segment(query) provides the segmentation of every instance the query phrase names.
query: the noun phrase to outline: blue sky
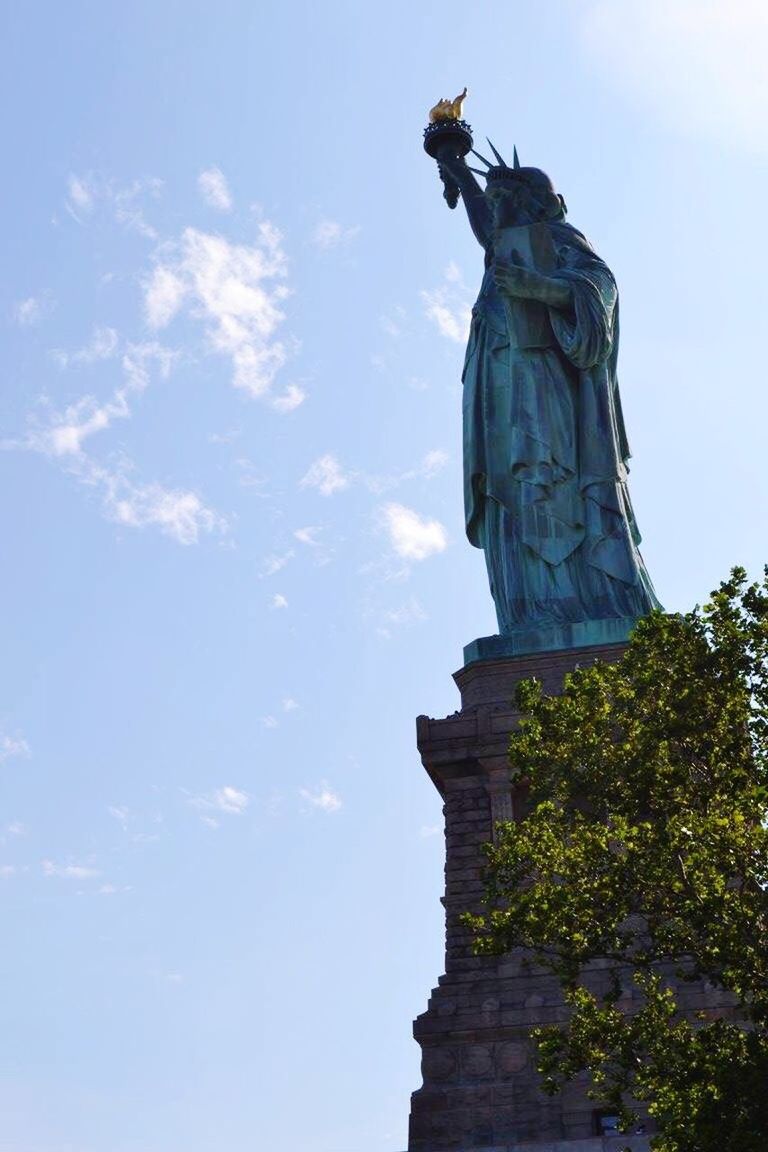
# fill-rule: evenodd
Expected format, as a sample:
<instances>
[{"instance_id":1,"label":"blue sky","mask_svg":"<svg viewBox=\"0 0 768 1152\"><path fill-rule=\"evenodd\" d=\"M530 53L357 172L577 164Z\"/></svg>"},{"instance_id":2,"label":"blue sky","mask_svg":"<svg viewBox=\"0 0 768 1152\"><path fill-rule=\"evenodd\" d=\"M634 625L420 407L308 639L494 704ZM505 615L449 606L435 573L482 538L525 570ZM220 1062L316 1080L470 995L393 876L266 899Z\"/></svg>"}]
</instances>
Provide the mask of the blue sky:
<instances>
[{"instance_id":1,"label":"blue sky","mask_svg":"<svg viewBox=\"0 0 768 1152\"><path fill-rule=\"evenodd\" d=\"M495 628L482 559L462 538L459 382L466 324L483 259L460 211L449 212L420 138L429 106L469 85L466 114L477 135L550 172L579 226L616 273L622 296L621 382L634 458L631 487L650 571L666 607L681 610L702 599L735 562L757 573L768 558L765 377L763 365L768 16L761 2L609 2L392 4L102 3L2 5L4 148L0 495L5 553L0 701L0 880L5 932L0 961L0 1149L4 1152L238 1152L270 1148L323 1152L396 1152L405 1147L409 1092L420 1082L410 1027L442 969L440 803L415 753L414 716L453 712L462 645Z\"/></svg>"}]
</instances>

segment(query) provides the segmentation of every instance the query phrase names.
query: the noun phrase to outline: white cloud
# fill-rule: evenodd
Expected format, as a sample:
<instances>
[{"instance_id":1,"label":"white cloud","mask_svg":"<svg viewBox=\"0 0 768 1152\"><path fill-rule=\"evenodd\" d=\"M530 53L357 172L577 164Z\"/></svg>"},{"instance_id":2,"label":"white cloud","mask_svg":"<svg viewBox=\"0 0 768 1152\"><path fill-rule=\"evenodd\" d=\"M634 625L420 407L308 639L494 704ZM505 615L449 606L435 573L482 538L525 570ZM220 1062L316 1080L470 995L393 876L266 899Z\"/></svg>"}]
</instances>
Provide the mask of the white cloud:
<instances>
[{"instance_id":1,"label":"white cloud","mask_svg":"<svg viewBox=\"0 0 768 1152\"><path fill-rule=\"evenodd\" d=\"M317 224L312 235L312 243L320 249L326 250L347 244L359 234L360 226L345 227L337 221L329 219L324 219Z\"/></svg>"},{"instance_id":2,"label":"white cloud","mask_svg":"<svg viewBox=\"0 0 768 1152\"><path fill-rule=\"evenodd\" d=\"M249 798L246 793L231 786L225 786L213 793L213 799L215 807L221 811L230 814L242 814L248 806L249 802Z\"/></svg>"},{"instance_id":3,"label":"white cloud","mask_svg":"<svg viewBox=\"0 0 768 1152\"><path fill-rule=\"evenodd\" d=\"M76 456L81 453L83 442L95 433L109 428L114 421L130 418L131 412L129 400L131 394L141 394L152 380L150 366L154 364L161 379L168 377L176 357L176 353L155 342L140 344L128 344L121 361L123 383L115 389L109 399L101 402L91 395L84 395L61 412L49 412L47 423L43 424L33 418L26 438L13 446L27 448L52 457ZM90 344L67 359L87 363L113 355L117 337L113 329L98 330Z\"/></svg>"},{"instance_id":4,"label":"white cloud","mask_svg":"<svg viewBox=\"0 0 768 1152\"><path fill-rule=\"evenodd\" d=\"M268 729L274 729L278 727L279 722L273 715L267 715L261 718L261 722L263 726Z\"/></svg>"},{"instance_id":5,"label":"white cloud","mask_svg":"<svg viewBox=\"0 0 768 1152\"><path fill-rule=\"evenodd\" d=\"M181 306L186 290L185 282L169 268L159 264L154 270L151 278L144 286L144 303L147 320L152 328L163 328L172 320Z\"/></svg>"},{"instance_id":6,"label":"white cloud","mask_svg":"<svg viewBox=\"0 0 768 1152\"><path fill-rule=\"evenodd\" d=\"M444 527L438 520L428 520L420 516L413 510L401 504L389 503L380 510L384 525L388 532L391 546L397 554L405 559L420 561L445 550L447 546L447 535Z\"/></svg>"},{"instance_id":7,"label":"white cloud","mask_svg":"<svg viewBox=\"0 0 768 1152\"><path fill-rule=\"evenodd\" d=\"M450 458L447 452L441 449L436 449L427 453L416 467L399 473L387 476L373 476L369 475L361 477L368 489L376 494L380 494L397 487L403 483L419 479L431 480L446 466Z\"/></svg>"},{"instance_id":8,"label":"white cloud","mask_svg":"<svg viewBox=\"0 0 768 1152\"><path fill-rule=\"evenodd\" d=\"M296 700L290 697L287 697L282 699L282 707L285 712L289 712L297 710L299 706Z\"/></svg>"},{"instance_id":9,"label":"white cloud","mask_svg":"<svg viewBox=\"0 0 768 1152\"><path fill-rule=\"evenodd\" d=\"M411 600L397 608L389 610L384 614L384 618L389 624L398 625L408 625L425 621L429 617L421 605L415 598L411 598Z\"/></svg>"},{"instance_id":10,"label":"white cloud","mask_svg":"<svg viewBox=\"0 0 768 1152\"><path fill-rule=\"evenodd\" d=\"M95 878L100 875L100 871L88 866L72 864L60 864L48 859L42 861L41 866L43 874L48 877L56 877L66 879L74 879L79 880Z\"/></svg>"},{"instance_id":11,"label":"white cloud","mask_svg":"<svg viewBox=\"0 0 768 1152\"><path fill-rule=\"evenodd\" d=\"M17 870L14 865L2 865L0 868L0 879L9 879L15 875Z\"/></svg>"},{"instance_id":12,"label":"white cloud","mask_svg":"<svg viewBox=\"0 0 768 1152\"><path fill-rule=\"evenodd\" d=\"M26 835L28 829L21 821L12 821L4 827L3 831L5 835L14 836L21 836Z\"/></svg>"},{"instance_id":13,"label":"white cloud","mask_svg":"<svg viewBox=\"0 0 768 1152\"><path fill-rule=\"evenodd\" d=\"M12 313L13 318L16 324L21 327L33 327L39 323L43 313L43 304L40 298L30 296L16 303L13 308Z\"/></svg>"},{"instance_id":14,"label":"white cloud","mask_svg":"<svg viewBox=\"0 0 768 1152\"><path fill-rule=\"evenodd\" d=\"M108 814L121 824L124 830L127 830L127 826L131 818L131 812L127 807L121 806L109 805L107 809Z\"/></svg>"},{"instance_id":15,"label":"white cloud","mask_svg":"<svg viewBox=\"0 0 768 1152\"><path fill-rule=\"evenodd\" d=\"M157 239L157 231L145 220L142 201L146 195L156 200L162 189L162 181L155 178L137 179L126 185L119 185L98 175L77 176L73 174L68 178L66 207L71 216L80 223L93 214L99 203L110 209L114 219L117 223L150 239Z\"/></svg>"},{"instance_id":16,"label":"white cloud","mask_svg":"<svg viewBox=\"0 0 768 1152\"><path fill-rule=\"evenodd\" d=\"M145 195L157 200L163 188L163 181L154 178L136 180L123 187L108 186L108 197L111 202L115 221L149 239L157 239L157 230L146 221L141 201Z\"/></svg>"},{"instance_id":17,"label":"white cloud","mask_svg":"<svg viewBox=\"0 0 768 1152\"><path fill-rule=\"evenodd\" d=\"M440 834L442 830L442 826L439 824L434 824L432 825L422 825L419 834L421 838L430 838Z\"/></svg>"},{"instance_id":18,"label":"white cloud","mask_svg":"<svg viewBox=\"0 0 768 1152\"><path fill-rule=\"evenodd\" d=\"M134 528L157 527L163 533L184 546L198 543L201 534L227 532L228 523L225 517L206 506L198 494L190 490L167 488L158 483L134 483L122 470L112 471L93 464L84 482L98 484L102 487L103 507L108 518L119 524Z\"/></svg>"},{"instance_id":19,"label":"white cloud","mask_svg":"<svg viewBox=\"0 0 768 1152\"><path fill-rule=\"evenodd\" d=\"M191 796L187 802L202 813L201 818L209 827L218 827L217 815L243 815L250 803L249 794L229 784L206 794Z\"/></svg>"},{"instance_id":20,"label":"white cloud","mask_svg":"<svg viewBox=\"0 0 768 1152\"><path fill-rule=\"evenodd\" d=\"M203 199L210 207L222 212L231 212L233 205L232 199L226 178L219 168L214 166L201 172L198 177L198 188Z\"/></svg>"},{"instance_id":21,"label":"white cloud","mask_svg":"<svg viewBox=\"0 0 768 1152\"><path fill-rule=\"evenodd\" d=\"M178 243L168 247L144 287L145 314L151 328L164 328L185 304L191 316L204 322L209 351L229 357L233 367L232 384L255 398L268 393L275 377L287 358L286 346L274 335L285 318L280 305L289 293L283 282L286 274L286 261L279 232L268 221L261 221L257 243L251 246L232 244L223 237L187 227ZM296 406L297 396L288 389L286 402Z\"/></svg>"},{"instance_id":22,"label":"white cloud","mask_svg":"<svg viewBox=\"0 0 768 1152\"><path fill-rule=\"evenodd\" d=\"M21 736L11 736L7 734L0 733L0 764L14 757L30 757L30 748L26 739Z\"/></svg>"},{"instance_id":23,"label":"white cloud","mask_svg":"<svg viewBox=\"0 0 768 1152\"><path fill-rule=\"evenodd\" d=\"M64 369L68 366L81 364L88 365L111 358L116 353L119 342L118 332L110 327L96 327L90 340L83 348L71 353L58 349L54 350L52 354L57 363Z\"/></svg>"},{"instance_id":24,"label":"white cloud","mask_svg":"<svg viewBox=\"0 0 768 1152\"><path fill-rule=\"evenodd\" d=\"M449 460L448 453L440 449L430 451L426 454L422 462L421 469L421 473L425 478L430 479L439 473L447 464Z\"/></svg>"},{"instance_id":25,"label":"white cloud","mask_svg":"<svg viewBox=\"0 0 768 1152\"><path fill-rule=\"evenodd\" d=\"M467 341L471 320L471 301L458 268L454 262L450 262L444 270L442 284L432 290L423 290L420 294L424 304L427 318L433 322L444 337L454 342L462 344Z\"/></svg>"},{"instance_id":26,"label":"white cloud","mask_svg":"<svg viewBox=\"0 0 768 1152\"><path fill-rule=\"evenodd\" d=\"M137 528L155 527L178 543L186 545L196 544L202 534L225 533L229 526L225 517L206 506L198 494L190 490L168 488L156 482L146 483L137 482L132 478L130 462L122 459L112 466L103 466L82 452L76 452L67 459L67 472L85 486L95 489L100 493L102 510L107 519L126 527Z\"/></svg>"},{"instance_id":27,"label":"white cloud","mask_svg":"<svg viewBox=\"0 0 768 1152\"><path fill-rule=\"evenodd\" d=\"M338 794L332 790L326 782L322 782L316 789L301 788L298 793L307 803L316 808L327 813L334 813L340 810L343 802Z\"/></svg>"},{"instance_id":28,"label":"white cloud","mask_svg":"<svg viewBox=\"0 0 768 1152\"><path fill-rule=\"evenodd\" d=\"M452 300L446 288L439 288L432 291L422 291L421 296L424 303L427 317L435 324L442 335L451 341L462 344L467 341L471 319L471 307L467 302Z\"/></svg>"},{"instance_id":29,"label":"white cloud","mask_svg":"<svg viewBox=\"0 0 768 1152\"><path fill-rule=\"evenodd\" d=\"M232 443L238 439L241 435L241 430L237 429L233 429L224 433L212 433L208 438L210 443L221 445L227 445Z\"/></svg>"},{"instance_id":30,"label":"white cloud","mask_svg":"<svg viewBox=\"0 0 768 1152\"><path fill-rule=\"evenodd\" d=\"M263 577L269 577L275 574L284 568L294 556L294 552L291 549L283 553L274 553L269 555L263 562L260 568L260 575Z\"/></svg>"},{"instance_id":31,"label":"white cloud","mask_svg":"<svg viewBox=\"0 0 768 1152\"><path fill-rule=\"evenodd\" d=\"M129 400L143 392L151 382L153 368L161 379L168 376L178 354L155 342L127 345L121 361L123 383L102 403L87 394L60 412L48 411L46 422L32 418L26 437L19 441L3 442L2 448L25 448L59 460L68 473L85 486L100 491L103 510L108 519L125 526L137 528L153 526L183 545L196 543L201 534L227 531L227 519L208 507L197 493L187 489L167 487L157 482L140 482L133 479L131 463L125 457L104 465L82 451L84 442L96 433L106 430L116 421L130 418L132 411Z\"/></svg>"},{"instance_id":32,"label":"white cloud","mask_svg":"<svg viewBox=\"0 0 768 1152\"><path fill-rule=\"evenodd\" d=\"M344 471L337 459L331 454L326 454L316 459L300 482L300 486L315 488L324 496L328 496L347 487L351 479Z\"/></svg>"},{"instance_id":33,"label":"white cloud","mask_svg":"<svg viewBox=\"0 0 768 1152\"><path fill-rule=\"evenodd\" d=\"M302 388L295 384L289 384L280 395L275 397L271 402L274 409L281 413L287 413L293 411L301 405L306 398L306 393Z\"/></svg>"},{"instance_id":34,"label":"white cloud","mask_svg":"<svg viewBox=\"0 0 768 1152\"><path fill-rule=\"evenodd\" d=\"M272 597L271 604L272 609L283 609L288 607L288 600L283 594L277 593Z\"/></svg>"},{"instance_id":35,"label":"white cloud","mask_svg":"<svg viewBox=\"0 0 768 1152\"><path fill-rule=\"evenodd\" d=\"M672 125L685 134L706 134L756 152L767 152L768 142L765 126L768 115L768 71L764 65L768 51L768 8L763 0L628 0L620 5L611 0L597 0L583 10L583 40L589 54L617 86L648 107L664 126Z\"/></svg>"},{"instance_id":36,"label":"white cloud","mask_svg":"<svg viewBox=\"0 0 768 1152\"><path fill-rule=\"evenodd\" d=\"M308 546L317 547L319 543L316 538L318 533L322 530L320 526L308 526L294 531L293 536L300 542Z\"/></svg>"},{"instance_id":37,"label":"white cloud","mask_svg":"<svg viewBox=\"0 0 768 1152\"><path fill-rule=\"evenodd\" d=\"M96 198L96 188L89 177L79 177L70 173L67 186L68 191L67 207L73 216L80 221L83 216L90 214L93 210Z\"/></svg>"}]
</instances>

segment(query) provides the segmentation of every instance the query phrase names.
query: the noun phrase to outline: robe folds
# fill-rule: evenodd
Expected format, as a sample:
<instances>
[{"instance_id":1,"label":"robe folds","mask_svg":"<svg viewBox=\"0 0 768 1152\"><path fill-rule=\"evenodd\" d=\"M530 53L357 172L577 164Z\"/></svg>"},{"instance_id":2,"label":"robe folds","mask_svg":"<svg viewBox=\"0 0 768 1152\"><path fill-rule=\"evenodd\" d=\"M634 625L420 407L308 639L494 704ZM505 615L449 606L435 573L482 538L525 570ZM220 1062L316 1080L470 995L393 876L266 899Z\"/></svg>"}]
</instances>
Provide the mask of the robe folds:
<instances>
[{"instance_id":1,"label":"robe folds","mask_svg":"<svg viewBox=\"0 0 768 1152\"><path fill-rule=\"evenodd\" d=\"M473 315L463 374L464 465L466 530L471 544L484 549L501 634L532 626L621 617L639 618L659 605L638 549L640 539L627 489L628 444L623 420L616 371L619 331L617 286L609 269L577 230L563 222L549 226L556 256L554 276L568 282L574 300L569 310L550 309L543 339L540 324L535 347L519 336L526 326L516 322L516 311L531 306L501 294L495 286L491 252Z\"/></svg>"}]
</instances>

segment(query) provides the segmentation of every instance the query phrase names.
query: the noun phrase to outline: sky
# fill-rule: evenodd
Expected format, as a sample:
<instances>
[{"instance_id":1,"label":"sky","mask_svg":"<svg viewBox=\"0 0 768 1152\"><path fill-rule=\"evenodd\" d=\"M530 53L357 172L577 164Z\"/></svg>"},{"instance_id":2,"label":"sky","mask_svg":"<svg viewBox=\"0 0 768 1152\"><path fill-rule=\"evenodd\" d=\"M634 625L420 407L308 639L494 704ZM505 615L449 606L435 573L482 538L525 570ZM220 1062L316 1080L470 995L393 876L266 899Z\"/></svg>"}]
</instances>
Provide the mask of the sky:
<instances>
[{"instance_id":1,"label":"sky","mask_svg":"<svg viewBox=\"0 0 768 1152\"><path fill-rule=\"evenodd\" d=\"M0 454L2 664L0 668L0 1152L402 1152L411 1092L421 1083L411 1026L442 971L442 810L415 750L415 716L453 713L463 645L496 629L481 556L463 537L460 396L463 343L483 260L460 209L449 211L421 139L429 107L469 86L465 111L481 151L484 138L551 174L577 225L617 275L622 299L621 388L633 454L630 484L649 571L668 610L690 609L738 563L757 576L768 559L764 332L767 252L762 222L768 151L768 11L761 0L582 0L366 5L344 2L6 0L0 6L3 124Z\"/></svg>"}]
</instances>

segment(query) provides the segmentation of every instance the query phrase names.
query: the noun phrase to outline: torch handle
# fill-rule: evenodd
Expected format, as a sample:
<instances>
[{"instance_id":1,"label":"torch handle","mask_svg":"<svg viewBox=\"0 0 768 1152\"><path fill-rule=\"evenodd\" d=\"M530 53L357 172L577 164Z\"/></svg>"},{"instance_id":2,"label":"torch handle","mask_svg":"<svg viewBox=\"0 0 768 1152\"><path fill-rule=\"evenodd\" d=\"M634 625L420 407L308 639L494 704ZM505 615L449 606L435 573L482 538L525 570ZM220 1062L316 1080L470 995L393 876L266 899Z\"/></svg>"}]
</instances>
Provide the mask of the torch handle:
<instances>
[{"instance_id":1,"label":"torch handle","mask_svg":"<svg viewBox=\"0 0 768 1152\"><path fill-rule=\"evenodd\" d=\"M450 209L455 209L458 203L460 192L459 187L453 178L445 172L442 164L438 164L438 173L444 186L443 196L447 204Z\"/></svg>"}]
</instances>

